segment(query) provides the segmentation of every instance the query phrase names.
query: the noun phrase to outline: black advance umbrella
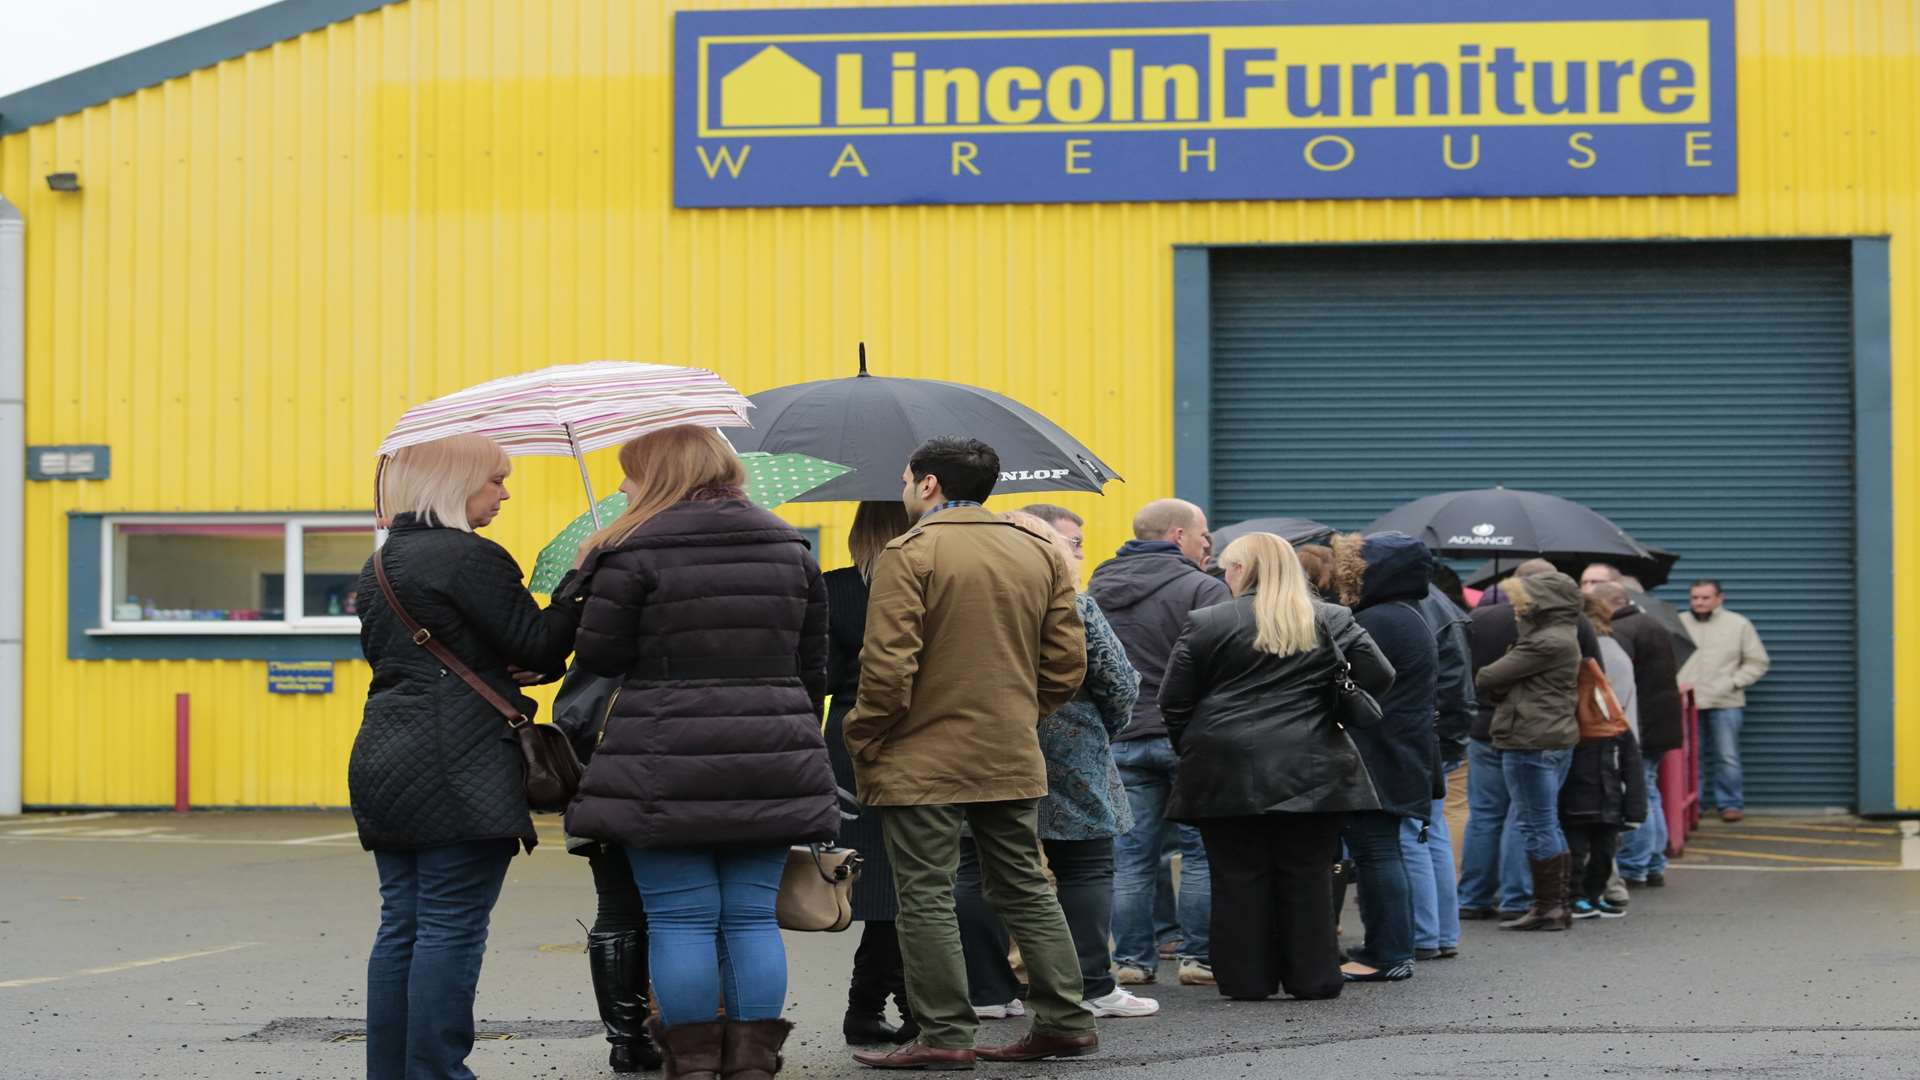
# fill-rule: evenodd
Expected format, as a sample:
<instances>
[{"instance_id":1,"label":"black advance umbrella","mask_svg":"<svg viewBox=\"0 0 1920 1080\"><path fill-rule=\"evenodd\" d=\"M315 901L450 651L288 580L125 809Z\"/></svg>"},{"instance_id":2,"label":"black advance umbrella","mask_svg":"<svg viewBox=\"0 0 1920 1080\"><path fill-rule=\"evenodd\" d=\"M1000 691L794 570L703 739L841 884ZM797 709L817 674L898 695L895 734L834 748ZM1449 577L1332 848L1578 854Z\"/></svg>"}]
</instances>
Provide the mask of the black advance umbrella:
<instances>
[{"instance_id":1,"label":"black advance umbrella","mask_svg":"<svg viewBox=\"0 0 1920 1080\"><path fill-rule=\"evenodd\" d=\"M1271 533L1286 540L1295 547L1326 542L1336 532L1332 527L1309 519L1289 517L1267 517L1251 519L1216 530L1213 535L1214 549L1218 553L1240 537L1257 532Z\"/></svg>"},{"instance_id":2,"label":"black advance umbrella","mask_svg":"<svg viewBox=\"0 0 1920 1080\"><path fill-rule=\"evenodd\" d=\"M723 430L738 452L801 453L851 467L853 471L795 498L795 502L890 501L902 497L902 473L913 450L930 438L956 435L980 439L995 448L1003 470L994 494L1078 491L1099 493L1106 482L1122 479L1090 450L1043 415L1010 398L966 384L924 379L877 377L867 373L864 345L860 346L860 375L775 388L750 396L752 427Z\"/></svg>"},{"instance_id":3,"label":"black advance umbrella","mask_svg":"<svg viewBox=\"0 0 1920 1080\"><path fill-rule=\"evenodd\" d=\"M1534 557L1561 558L1581 562L1653 559L1651 551L1600 514L1575 502L1544 493L1500 488L1443 493L1416 500L1387 513L1369 526L1366 532L1399 531L1414 536L1439 555L1458 558L1492 556L1498 564Z\"/></svg>"}]
</instances>

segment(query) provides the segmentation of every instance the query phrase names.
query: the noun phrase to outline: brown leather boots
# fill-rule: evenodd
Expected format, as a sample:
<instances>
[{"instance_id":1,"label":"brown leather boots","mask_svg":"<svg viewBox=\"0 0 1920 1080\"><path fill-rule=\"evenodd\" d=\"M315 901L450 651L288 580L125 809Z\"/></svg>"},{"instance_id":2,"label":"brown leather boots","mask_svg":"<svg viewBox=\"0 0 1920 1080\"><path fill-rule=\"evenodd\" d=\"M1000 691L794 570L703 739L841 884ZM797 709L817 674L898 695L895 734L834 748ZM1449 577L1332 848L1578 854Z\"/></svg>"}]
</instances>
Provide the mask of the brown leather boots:
<instances>
[{"instance_id":1,"label":"brown leather boots","mask_svg":"<svg viewBox=\"0 0 1920 1080\"><path fill-rule=\"evenodd\" d=\"M1501 923L1500 929L1526 931L1562 931L1570 928L1572 921L1569 898L1570 853L1564 852L1547 860L1529 860L1533 886L1533 901L1530 910L1518 919Z\"/></svg>"},{"instance_id":2,"label":"brown leather boots","mask_svg":"<svg viewBox=\"0 0 1920 1080\"><path fill-rule=\"evenodd\" d=\"M785 1020L749 1021L718 1021L661 1028L657 1017L648 1021L648 1028L665 1055L664 1080L770 1080L779 1073L784 1063L780 1052L794 1026Z\"/></svg>"}]
</instances>

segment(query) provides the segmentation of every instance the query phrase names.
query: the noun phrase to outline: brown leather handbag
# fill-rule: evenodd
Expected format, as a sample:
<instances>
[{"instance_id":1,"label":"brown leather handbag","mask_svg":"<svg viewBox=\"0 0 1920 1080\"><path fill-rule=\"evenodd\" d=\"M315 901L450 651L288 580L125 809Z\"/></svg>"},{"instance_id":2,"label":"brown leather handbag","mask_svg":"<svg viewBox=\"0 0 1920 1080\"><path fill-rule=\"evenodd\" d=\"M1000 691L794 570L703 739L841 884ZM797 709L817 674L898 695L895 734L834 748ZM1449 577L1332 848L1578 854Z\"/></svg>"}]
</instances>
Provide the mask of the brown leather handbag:
<instances>
[{"instance_id":1,"label":"brown leather handbag","mask_svg":"<svg viewBox=\"0 0 1920 1080\"><path fill-rule=\"evenodd\" d=\"M1593 659L1583 659L1578 673L1577 696L1577 716L1582 743L1610 740L1629 730L1626 714L1600 664Z\"/></svg>"},{"instance_id":2,"label":"brown leather handbag","mask_svg":"<svg viewBox=\"0 0 1920 1080\"><path fill-rule=\"evenodd\" d=\"M457 675L503 716L518 742L528 805L535 812L556 812L565 810L579 789L583 769L565 733L551 724L536 724L491 687L409 614L399 601L391 585L384 563L384 552L377 552L373 561L377 582L389 607L411 634L413 643L428 650L449 671Z\"/></svg>"},{"instance_id":3,"label":"brown leather handbag","mask_svg":"<svg viewBox=\"0 0 1920 1080\"><path fill-rule=\"evenodd\" d=\"M815 844L793 846L790 851L776 901L776 916L781 929L803 932L838 932L846 930L852 923L851 891L862 870L863 858L853 849Z\"/></svg>"}]
</instances>

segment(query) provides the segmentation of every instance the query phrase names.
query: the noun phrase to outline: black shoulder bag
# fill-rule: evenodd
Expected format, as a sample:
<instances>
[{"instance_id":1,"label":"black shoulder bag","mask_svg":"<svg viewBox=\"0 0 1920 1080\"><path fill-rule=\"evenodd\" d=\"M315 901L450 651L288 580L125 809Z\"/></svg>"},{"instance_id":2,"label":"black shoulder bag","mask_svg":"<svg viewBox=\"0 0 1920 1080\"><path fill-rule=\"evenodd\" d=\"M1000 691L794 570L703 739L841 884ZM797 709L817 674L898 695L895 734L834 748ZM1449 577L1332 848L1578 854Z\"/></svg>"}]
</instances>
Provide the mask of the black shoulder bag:
<instances>
[{"instance_id":1,"label":"black shoulder bag","mask_svg":"<svg viewBox=\"0 0 1920 1080\"><path fill-rule=\"evenodd\" d=\"M1355 683L1352 678L1352 666L1337 641L1336 634L1331 626L1324 626L1328 645L1333 654L1336 668L1329 688L1331 717L1339 728L1355 727L1366 728L1378 725L1383 718L1383 711L1374 697Z\"/></svg>"},{"instance_id":2,"label":"black shoulder bag","mask_svg":"<svg viewBox=\"0 0 1920 1080\"><path fill-rule=\"evenodd\" d=\"M424 628L401 605L391 585L384 564L384 552L377 552L373 563L378 584L389 607L411 634L412 643L428 650L448 670L460 677L504 718L517 739L521 753L523 775L529 807L534 811L553 812L565 810L578 790L582 774L580 763L565 733L550 724L536 724L505 699Z\"/></svg>"}]
</instances>

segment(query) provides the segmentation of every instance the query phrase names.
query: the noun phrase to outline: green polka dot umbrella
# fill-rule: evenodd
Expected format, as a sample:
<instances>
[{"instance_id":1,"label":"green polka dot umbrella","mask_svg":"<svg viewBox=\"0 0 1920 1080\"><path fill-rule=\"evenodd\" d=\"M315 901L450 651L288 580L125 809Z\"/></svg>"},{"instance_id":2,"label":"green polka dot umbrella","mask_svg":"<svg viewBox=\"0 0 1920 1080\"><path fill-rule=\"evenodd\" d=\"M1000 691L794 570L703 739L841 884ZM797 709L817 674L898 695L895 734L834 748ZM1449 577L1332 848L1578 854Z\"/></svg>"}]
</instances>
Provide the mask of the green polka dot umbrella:
<instances>
[{"instance_id":1,"label":"green polka dot umbrella","mask_svg":"<svg viewBox=\"0 0 1920 1080\"><path fill-rule=\"evenodd\" d=\"M747 476L746 491L752 503L771 509L852 471L849 467L801 454L748 452L740 455ZM580 544L595 531L592 512L577 517L539 553L528 588L537 593L550 593L574 564ZM599 501L597 509L602 521L610 522L627 508L627 495L617 492Z\"/></svg>"}]
</instances>

